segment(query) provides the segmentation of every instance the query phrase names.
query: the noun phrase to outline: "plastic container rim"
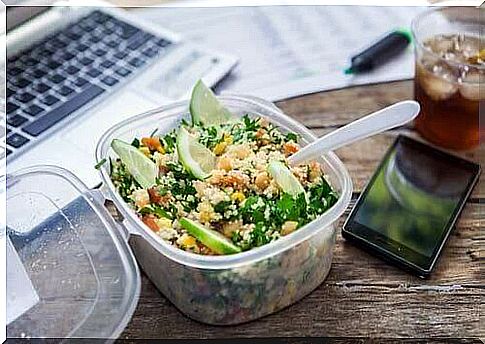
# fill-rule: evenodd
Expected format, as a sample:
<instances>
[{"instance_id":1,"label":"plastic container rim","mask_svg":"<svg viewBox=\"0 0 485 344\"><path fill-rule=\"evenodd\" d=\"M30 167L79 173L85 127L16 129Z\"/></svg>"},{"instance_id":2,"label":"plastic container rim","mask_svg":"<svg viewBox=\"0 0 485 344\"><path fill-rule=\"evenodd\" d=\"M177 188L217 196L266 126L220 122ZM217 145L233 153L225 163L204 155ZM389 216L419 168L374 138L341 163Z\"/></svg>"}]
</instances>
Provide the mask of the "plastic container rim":
<instances>
[{"instance_id":1,"label":"plastic container rim","mask_svg":"<svg viewBox=\"0 0 485 344\"><path fill-rule=\"evenodd\" d=\"M322 156L334 170L339 177L341 188L338 200L330 209L314 220L293 233L268 244L243 252L231 255L211 256L200 255L182 250L167 243L160 238L152 231L147 230L143 223L115 190L110 178L106 164L99 169L104 185L118 209L129 223L135 227L134 231L144 237L160 252L172 260L184 265L197 268L218 270L223 269L229 269L251 264L292 248L337 221L349 204L352 194L352 181L346 168L339 158L332 151ZM106 131L98 142L96 149L96 163L107 157L102 156L104 147L109 146L108 139L115 132L133 122L144 119L159 113L159 121L165 117L173 117L174 115L162 114L178 107L186 107L188 112L188 100L183 100L139 114L117 124ZM272 103L252 97L226 95L217 97L223 101L241 101L254 106L262 108L270 116L282 118L290 124L298 128L298 133L305 135L309 142L316 140L316 136L308 129L280 111L276 111ZM181 112L179 116L183 115L187 112Z\"/></svg>"}]
</instances>

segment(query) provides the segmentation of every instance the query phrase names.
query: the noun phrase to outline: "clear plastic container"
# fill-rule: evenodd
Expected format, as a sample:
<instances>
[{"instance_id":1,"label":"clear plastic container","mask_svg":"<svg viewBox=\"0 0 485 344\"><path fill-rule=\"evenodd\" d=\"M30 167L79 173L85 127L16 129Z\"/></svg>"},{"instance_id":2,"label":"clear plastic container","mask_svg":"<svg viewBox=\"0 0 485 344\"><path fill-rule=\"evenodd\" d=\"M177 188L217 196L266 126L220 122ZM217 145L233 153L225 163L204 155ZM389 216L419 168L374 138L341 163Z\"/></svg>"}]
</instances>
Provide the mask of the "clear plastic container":
<instances>
[{"instance_id":1,"label":"clear plastic container","mask_svg":"<svg viewBox=\"0 0 485 344\"><path fill-rule=\"evenodd\" d=\"M103 204L104 199L96 191L90 190L75 176L63 169L52 166L35 166L9 175L6 180L7 220L7 337L12 338L68 338L72 337L89 338L117 338L130 319L136 307L140 289L140 274L134 257L119 227L113 220Z\"/></svg>"},{"instance_id":2,"label":"clear plastic container","mask_svg":"<svg viewBox=\"0 0 485 344\"><path fill-rule=\"evenodd\" d=\"M335 205L317 219L289 235L269 244L239 254L224 256L203 256L181 250L163 241L152 231L147 228L118 194L109 178L109 164L104 164L100 170L103 182L103 194L113 201L124 218L123 224L130 234L130 245L139 264L154 283L173 304L189 317L205 323L221 325L237 324L253 320L281 309L304 297L322 283L330 269L335 239L337 221L349 204L352 192L352 183L347 170L335 154L331 153L321 157L320 161L330 182L339 194L339 198ZM156 129L158 133L164 133L178 126L183 117L189 121L188 102L183 101L136 116L113 127L104 134L97 146L96 157L98 162L107 157L116 157L110 147L111 140L118 138L130 142L134 137L147 136ZM264 117L282 129L300 134L303 144L311 142L317 138L302 125L285 115L273 105L257 98L236 96L220 96L220 100L236 116L247 114Z\"/></svg>"}]
</instances>

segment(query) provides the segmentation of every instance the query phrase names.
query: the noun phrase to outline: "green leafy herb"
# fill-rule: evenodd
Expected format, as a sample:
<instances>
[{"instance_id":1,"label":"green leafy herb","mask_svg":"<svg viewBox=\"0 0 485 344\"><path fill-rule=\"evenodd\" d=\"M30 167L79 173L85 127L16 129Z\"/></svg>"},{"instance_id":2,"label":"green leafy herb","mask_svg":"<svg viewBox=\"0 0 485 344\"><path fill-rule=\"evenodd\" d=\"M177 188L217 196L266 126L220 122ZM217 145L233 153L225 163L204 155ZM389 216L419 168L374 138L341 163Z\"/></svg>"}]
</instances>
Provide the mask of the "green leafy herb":
<instances>
[{"instance_id":1,"label":"green leafy herb","mask_svg":"<svg viewBox=\"0 0 485 344\"><path fill-rule=\"evenodd\" d=\"M106 163L107 159L105 158L102 159L102 160L97 163L94 167L94 168L98 170Z\"/></svg>"},{"instance_id":2,"label":"green leafy herb","mask_svg":"<svg viewBox=\"0 0 485 344\"><path fill-rule=\"evenodd\" d=\"M222 201L218 203L214 206L214 211L219 213L222 214L225 212L232 203L233 202L227 201Z\"/></svg>"},{"instance_id":3,"label":"green leafy herb","mask_svg":"<svg viewBox=\"0 0 485 344\"><path fill-rule=\"evenodd\" d=\"M161 196L165 196L168 192L168 190L166 188L162 187L158 187L157 190L159 195Z\"/></svg>"},{"instance_id":4,"label":"green leafy herb","mask_svg":"<svg viewBox=\"0 0 485 344\"><path fill-rule=\"evenodd\" d=\"M261 222L256 224L254 230L250 233L252 247L253 246L254 246L258 247L266 244L270 242L270 238L267 234L265 230L265 225Z\"/></svg>"},{"instance_id":5,"label":"green leafy herb","mask_svg":"<svg viewBox=\"0 0 485 344\"><path fill-rule=\"evenodd\" d=\"M140 146L140 141L136 138L132 141L131 145L137 148L141 147Z\"/></svg>"},{"instance_id":6,"label":"green leafy herb","mask_svg":"<svg viewBox=\"0 0 485 344\"><path fill-rule=\"evenodd\" d=\"M160 206L155 204L152 204L145 206L138 211L143 215L148 214L154 214L161 218L162 217L169 218L167 219L173 220L173 216Z\"/></svg>"},{"instance_id":7,"label":"green leafy herb","mask_svg":"<svg viewBox=\"0 0 485 344\"><path fill-rule=\"evenodd\" d=\"M245 130L248 131L257 131L260 127L260 118L252 119L247 114L243 116L243 122L245 126Z\"/></svg>"},{"instance_id":8,"label":"green leafy herb","mask_svg":"<svg viewBox=\"0 0 485 344\"><path fill-rule=\"evenodd\" d=\"M334 203L335 204L338 198L337 194L333 191L331 187L325 179L326 178L321 177L319 183L313 186L309 190L309 213L317 215L321 214L331 207Z\"/></svg>"},{"instance_id":9,"label":"green leafy herb","mask_svg":"<svg viewBox=\"0 0 485 344\"><path fill-rule=\"evenodd\" d=\"M174 178L170 178L167 187L170 191L172 195L174 195L180 202L185 211L189 212L196 209L198 202L195 196L197 192L192 184L192 180L194 180L194 177L186 171L181 164L177 163L168 163L167 166L174 176Z\"/></svg>"},{"instance_id":10,"label":"green leafy herb","mask_svg":"<svg viewBox=\"0 0 485 344\"><path fill-rule=\"evenodd\" d=\"M157 133L158 129L157 127L156 129L154 129L150 135L150 137L152 137Z\"/></svg>"},{"instance_id":11,"label":"green leafy herb","mask_svg":"<svg viewBox=\"0 0 485 344\"><path fill-rule=\"evenodd\" d=\"M277 145L281 143L285 137L282 133L277 130L278 128L275 126L269 123L266 129L268 134L270 138L270 142L273 144L277 144Z\"/></svg>"},{"instance_id":12,"label":"green leafy herb","mask_svg":"<svg viewBox=\"0 0 485 344\"><path fill-rule=\"evenodd\" d=\"M169 170L173 173L175 179L184 180L189 181L187 180L192 180L196 179L191 175L193 174L188 173L183 166L183 165L177 162L168 162L166 165Z\"/></svg>"},{"instance_id":13,"label":"green leafy herb","mask_svg":"<svg viewBox=\"0 0 485 344\"><path fill-rule=\"evenodd\" d=\"M161 138L161 141L164 148L167 153L172 153L175 149L176 135L174 131L172 131L172 132L165 135Z\"/></svg>"},{"instance_id":14,"label":"green leafy herb","mask_svg":"<svg viewBox=\"0 0 485 344\"><path fill-rule=\"evenodd\" d=\"M237 123L233 124L229 131L233 137L235 143L236 142L253 141L256 139L255 135L258 129L261 127L259 118L253 119L246 114L242 117L242 121Z\"/></svg>"},{"instance_id":15,"label":"green leafy herb","mask_svg":"<svg viewBox=\"0 0 485 344\"><path fill-rule=\"evenodd\" d=\"M240 212L245 223L256 223L265 221L264 213L266 206L265 202L263 197L259 196L251 196L246 199L243 207L242 207Z\"/></svg>"},{"instance_id":16,"label":"green leafy herb","mask_svg":"<svg viewBox=\"0 0 485 344\"><path fill-rule=\"evenodd\" d=\"M239 213L238 211L231 208L235 203L231 201L221 201L214 206L214 211L222 215L225 220L234 220L238 218L239 218Z\"/></svg>"},{"instance_id":17,"label":"green leafy herb","mask_svg":"<svg viewBox=\"0 0 485 344\"><path fill-rule=\"evenodd\" d=\"M216 144L222 141L222 135L219 135L219 131L217 127L213 126L209 126L211 127L205 127L200 129L200 136L198 141L205 146L210 149L214 148Z\"/></svg>"},{"instance_id":18,"label":"green leafy herb","mask_svg":"<svg viewBox=\"0 0 485 344\"><path fill-rule=\"evenodd\" d=\"M301 194L294 198L290 195L285 193L281 197L276 203L274 214L273 213L273 218L281 224L287 221L293 221L306 222L307 216L307 203L304 194Z\"/></svg>"},{"instance_id":19,"label":"green leafy herb","mask_svg":"<svg viewBox=\"0 0 485 344\"><path fill-rule=\"evenodd\" d=\"M240 233L238 232L240 231L234 231L233 233L232 231L231 239L233 243L237 243L241 241L242 239L242 237Z\"/></svg>"},{"instance_id":20,"label":"green leafy herb","mask_svg":"<svg viewBox=\"0 0 485 344\"><path fill-rule=\"evenodd\" d=\"M127 170L125 166L121 161L119 159L110 162L112 166L111 171L111 178L115 186L118 190L123 199L130 204L130 197L132 193L135 189L139 188L140 186L132 176Z\"/></svg>"},{"instance_id":21,"label":"green leafy herb","mask_svg":"<svg viewBox=\"0 0 485 344\"><path fill-rule=\"evenodd\" d=\"M294 133L290 133L292 132L288 133L285 136L286 141L292 141L297 142L298 140L298 135Z\"/></svg>"}]
</instances>

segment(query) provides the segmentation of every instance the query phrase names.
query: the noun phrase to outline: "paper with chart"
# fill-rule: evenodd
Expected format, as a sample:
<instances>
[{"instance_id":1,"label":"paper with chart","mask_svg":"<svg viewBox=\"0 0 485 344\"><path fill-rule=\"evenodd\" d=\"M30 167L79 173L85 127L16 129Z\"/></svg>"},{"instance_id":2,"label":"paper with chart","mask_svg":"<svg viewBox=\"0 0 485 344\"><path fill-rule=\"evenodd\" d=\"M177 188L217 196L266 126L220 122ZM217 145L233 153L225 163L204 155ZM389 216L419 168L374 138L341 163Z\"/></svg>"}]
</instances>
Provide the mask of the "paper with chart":
<instances>
[{"instance_id":1,"label":"paper with chart","mask_svg":"<svg viewBox=\"0 0 485 344\"><path fill-rule=\"evenodd\" d=\"M348 66L349 58L388 32L399 27L409 28L412 19L425 9L417 7L327 6L269 6L263 7L185 8L154 8L139 10L138 14L145 18L174 31L181 33L186 39L205 46L239 56L240 63L218 87L218 91L249 94L275 100L323 90L339 88L351 85L372 83L411 78L414 73L412 45L410 45L405 53L389 63L365 75L353 76L344 75L343 70Z\"/></svg>"}]
</instances>

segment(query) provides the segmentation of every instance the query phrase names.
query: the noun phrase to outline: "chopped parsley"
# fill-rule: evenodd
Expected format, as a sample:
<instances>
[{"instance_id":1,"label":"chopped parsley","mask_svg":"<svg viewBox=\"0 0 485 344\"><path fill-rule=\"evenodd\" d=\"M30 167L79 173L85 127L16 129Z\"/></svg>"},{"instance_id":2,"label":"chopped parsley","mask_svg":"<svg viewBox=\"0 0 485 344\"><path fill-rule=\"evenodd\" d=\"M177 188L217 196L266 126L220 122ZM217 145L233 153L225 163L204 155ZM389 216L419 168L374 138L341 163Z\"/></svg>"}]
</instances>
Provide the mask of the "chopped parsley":
<instances>
[{"instance_id":1,"label":"chopped parsley","mask_svg":"<svg viewBox=\"0 0 485 344\"><path fill-rule=\"evenodd\" d=\"M176 138L176 133L174 129L173 131L161 137L161 142L166 152L166 153L170 153L174 152L175 148Z\"/></svg>"},{"instance_id":2,"label":"chopped parsley","mask_svg":"<svg viewBox=\"0 0 485 344\"><path fill-rule=\"evenodd\" d=\"M136 138L132 141L131 145L137 148L140 148L140 141Z\"/></svg>"},{"instance_id":3,"label":"chopped parsley","mask_svg":"<svg viewBox=\"0 0 485 344\"><path fill-rule=\"evenodd\" d=\"M199 131L200 135L199 138L199 142L206 146L207 148L212 149L214 148L217 143L221 142L223 138L219 131L217 127L213 126L212 126L204 128L205 127L201 127Z\"/></svg>"},{"instance_id":4,"label":"chopped parsley","mask_svg":"<svg viewBox=\"0 0 485 344\"><path fill-rule=\"evenodd\" d=\"M104 158L98 162L94 167L99 170L107 161L107 160L108 159Z\"/></svg>"}]
</instances>

